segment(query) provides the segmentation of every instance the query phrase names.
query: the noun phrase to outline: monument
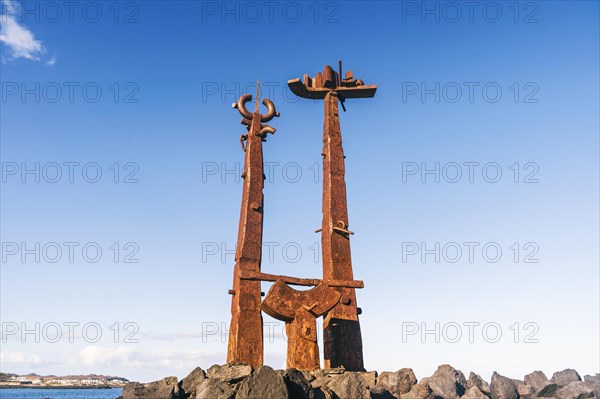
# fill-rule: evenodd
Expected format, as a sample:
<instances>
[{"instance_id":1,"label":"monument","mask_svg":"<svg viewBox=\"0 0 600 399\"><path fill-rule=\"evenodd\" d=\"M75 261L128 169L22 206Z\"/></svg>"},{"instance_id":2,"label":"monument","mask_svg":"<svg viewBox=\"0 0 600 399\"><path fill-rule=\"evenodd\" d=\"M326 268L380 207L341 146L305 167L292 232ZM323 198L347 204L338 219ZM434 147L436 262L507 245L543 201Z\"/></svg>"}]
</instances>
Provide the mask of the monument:
<instances>
[{"instance_id":1,"label":"monument","mask_svg":"<svg viewBox=\"0 0 600 399\"><path fill-rule=\"evenodd\" d=\"M263 328L261 310L273 317L286 323L286 331L288 336L287 367L305 370L320 368L316 323L318 317L324 316L323 330L325 368L343 367L350 371L364 371L362 340L355 289L365 287L362 281L354 280L349 239L353 233L349 229L345 176L345 165L339 119L338 102L345 110L344 101L349 98L366 98L375 96L376 86L367 86L348 71L342 80L342 68L340 60L337 73L328 65L312 79L306 74L302 82L298 79L288 80L288 86L298 97L324 100L325 112L323 136L323 217L320 229L323 259L323 279L308 279L269 274L261 272L264 184L262 144L268 133L274 134L275 129L263 123L279 115L271 101L265 98L262 102L267 108L267 113L263 115L259 112L258 86L254 113L249 112L244 105L253 99L249 94L242 95L234 105L243 117L242 121L248 132L239 138L245 153L242 201L235 261L233 288L229 292L232 296L231 322L227 361L244 363L256 367L263 364ZM275 282L261 304L261 281ZM289 285L314 286L311 290L297 291Z\"/></svg>"}]
</instances>

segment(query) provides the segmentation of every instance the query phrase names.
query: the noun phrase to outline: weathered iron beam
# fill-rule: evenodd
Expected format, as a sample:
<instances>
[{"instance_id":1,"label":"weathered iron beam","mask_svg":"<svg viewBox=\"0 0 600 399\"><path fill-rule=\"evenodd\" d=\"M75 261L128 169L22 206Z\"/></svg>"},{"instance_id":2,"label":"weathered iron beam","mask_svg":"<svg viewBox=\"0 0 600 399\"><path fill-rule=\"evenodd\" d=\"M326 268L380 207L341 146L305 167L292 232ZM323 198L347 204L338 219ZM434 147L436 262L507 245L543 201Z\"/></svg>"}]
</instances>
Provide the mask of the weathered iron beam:
<instances>
[{"instance_id":1,"label":"weathered iron beam","mask_svg":"<svg viewBox=\"0 0 600 399\"><path fill-rule=\"evenodd\" d=\"M359 280L330 280L316 279L298 278L289 276L268 274L266 273L261 273L243 272L240 277L242 280L275 282L280 280L287 284L302 286L317 286L322 283L331 287L340 287L357 288L359 289L364 288L364 282Z\"/></svg>"},{"instance_id":2,"label":"weathered iron beam","mask_svg":"<svg viewBox=\"0 0 600 399\"><path fill-rule=\"evenodd\" d=\"M242 145L245 152L242 198L236 251L232 294L231 319L227 359L227 363L238 362L248 364L255 368L263 364L263 329L261 309L261 286L260 281L241 280L241 275L246 272L260 273L262 252L263 216L263 162L262 143L266 133L273 133L274 129L260 122L266 122L278 115L271 101L265 98L262 103L269 109L266 115L259 114L257 98L255 113L250 113L244 105L253 98L248 94L240 97L237 103L232 104L244 118L245 124L248 128L248 133L240 138Z\"/></svg>"},{"instance_id":3,"label":"weathered iron beam","mask_svg":"<svg viewBox=\"0 0 600 399\"><path fill-rule=\"evenodd\" d=\"M338 95L337 91L330 91L325 98L325 118L323 136L323 215L321 237L323 260L323 280L345 279L352 280L353 276L349 235L338 232L335 227L347 228L349 224L346 194L344 152L343 154L341 131L339 122ZM353 288L337 287L342 296L342 300L330 311L324 315L324 356L326 368L344 367L349 370L359 371L364 369L362 346L362 340L355 293Z\"/></svg>"},{"instance_id":4,"label":"weathered iron beam","mask_svg":"<svg viewBox=\"0 0 600 399\"><path fill-rule=\"evenodd\" d=\"M375 96L377 86L365 86L361 79L354 79L354 74L350 71L346 72L344 80L341 76L341 61L337 73L327 64L322 73L317 73L313 79L304 74L304 80L294 79L287 81L291 91L300 97L312 99L324 99L325 113L323 135L323 194L322 205L323 217L320 231L323 257L323 281L337 280L354 281L349 238L353 233L349 228L345 176L345 165L339 117L338 102L351 98L367 98ZM334 288L341 294L341 301L324 315L324 348L325 368L342 367L356 372L364 370L362 342L355 291L353 287L342 286Z\"/></svg>"}]
</instances>

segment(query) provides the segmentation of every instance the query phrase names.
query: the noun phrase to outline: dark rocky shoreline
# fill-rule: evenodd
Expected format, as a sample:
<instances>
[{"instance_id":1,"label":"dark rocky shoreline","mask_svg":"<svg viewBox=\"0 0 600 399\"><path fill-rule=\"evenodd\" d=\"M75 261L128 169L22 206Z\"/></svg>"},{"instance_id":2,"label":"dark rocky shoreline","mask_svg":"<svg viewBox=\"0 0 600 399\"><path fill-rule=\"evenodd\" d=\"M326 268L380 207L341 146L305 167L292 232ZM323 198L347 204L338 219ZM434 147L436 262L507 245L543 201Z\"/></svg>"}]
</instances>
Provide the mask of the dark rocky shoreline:
<instances>
[{"instance_id":1,"label":"dark rocky shoreline","mask_svg":"<svg viewBox=\"0 0 600 399\"><path fill-rule=\"evenodd\" d=\"M489 383L471 371L467 380L462 372L449 365L441 365L432 376L417 381L412 369L404 368L394 372L350 372L343 369L322 369L310 371L299 371L294 369L278 370L263 366L254 370L249 366L241 364L212 365L206 372L198 367L181 381L174 377L167 377L162 380L145 384L131 383L124 386L122 399L535 399L539 398L558 399L600 399L600 375L581 377L575 370L569 369L554 373L549 380L542 371L535 371L527 375L521 380L506 377L494 372Z\"/></svg>"}]
</instances>

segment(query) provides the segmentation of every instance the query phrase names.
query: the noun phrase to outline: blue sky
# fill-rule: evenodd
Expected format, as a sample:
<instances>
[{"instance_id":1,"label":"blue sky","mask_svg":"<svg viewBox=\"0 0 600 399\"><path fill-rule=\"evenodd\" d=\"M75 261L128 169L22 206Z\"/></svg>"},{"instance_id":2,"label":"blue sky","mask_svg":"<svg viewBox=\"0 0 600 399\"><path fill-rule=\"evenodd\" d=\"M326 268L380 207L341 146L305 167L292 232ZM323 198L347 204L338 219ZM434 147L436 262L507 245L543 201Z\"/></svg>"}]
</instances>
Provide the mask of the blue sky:
<instances>
[{"instance_id":1,"label":"blue sky","mask_svg":"<svg viewBox=\"0 0 600 399\"><path fill-rule=\"evenodd\" d=\"M319 236L312 232L321 225L320 162L323 104L294 97L285 87L288 79L316 73L339 59L365 83L379 85L374 99L348 100L341 121L344 143L354 272L366 285L358 292L366 367L380 371L411 367L420 379L444 362L489 378L494 370L517 379L536 368L548 373L573 367L583 375L599 372L599 115L599 2L482 2L472 8L460 2L198 2L187 1L75 2L72 9L60 2L2 2L1 58L1 270L2 372L49 374L104 373L145 381L225 362L233 257L238 222L243 156L238 140L244 129L230 104L246 92L254 94L257 78L282 115L271 122L278 132L263 145L268 177L265 189L264 272L320 277ZM286 359L282 325L264 316L273 332L265 345L265 362L280 369Z\"/></svg>"}]
</instances>

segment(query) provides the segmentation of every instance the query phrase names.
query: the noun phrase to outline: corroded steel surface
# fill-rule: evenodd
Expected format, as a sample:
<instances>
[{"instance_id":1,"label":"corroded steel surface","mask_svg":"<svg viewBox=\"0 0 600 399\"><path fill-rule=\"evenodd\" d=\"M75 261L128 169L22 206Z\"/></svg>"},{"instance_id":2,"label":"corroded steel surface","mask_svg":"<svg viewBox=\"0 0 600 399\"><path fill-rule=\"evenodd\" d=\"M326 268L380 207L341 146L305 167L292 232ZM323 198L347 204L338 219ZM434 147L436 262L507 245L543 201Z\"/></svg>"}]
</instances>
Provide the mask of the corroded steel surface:
<instances>
[{"instance_id":1,"label":"corroded steel surface","mask_svg":"<svg viewBox=\"0 0 600 399\"><path fill-rule=\"evenodd\" d=\"M338 97L336 92L329 92L325 98L325 118L323 138L323 215L321 237L323 260L323 280L343 279L352 280L353 276L349 234L335 230L336 226L347 230L349 222L346 195L345 172L344 157L338 111ZM361 332L359 323L355 292L353 288L341 288L335 288L342 294L342 301L324 316L324 348L325 368L331 368L343 366L349 370L364 370Z\"/></svg>"},{"instance_id":2,"label":"corroded steel surface","mask_svg":"<svg viewBox=\"0 0 600 399\"><path fill-rule=\"evenodd\" d=\"M309 290L296 290L291 288L280 279L271 287L262 304L263 311L272 317L282 321L288 322L294 319L294 315L298 309L303 306L307 306L311 307L311 312L319 316L328 311L339 302L341 297L340 293L323 283L320 284Z\"/></svg>"},{"instance_id":3,"label":"corroded steel surface","mask_svg":"<svg viewBox=\"0 0 600 399\"><path fill-rule=\"evenodd\" d=\"M277 275L262 273L243 272L241 275L241 279L245 280L264 281L276 282L276 281L280 280L289 285L310 286L316 286L322 283L323 279L315 279L299 278L281 275ZM331 287L341 287L364 288L364 282L359 280L328 280L327 285Z\"/></svg>"},{"instance_id":4,"label":"corroded steel surface","mask_svg":"<svg viewBox=\"0 0 600 399\"><path fill-rule=\"evenodd\" d=\"M270 289L262 304L263 311L276 319L285 321L288 340L287 357L287 368L295 368L299 370L312 370L320 367L319 353L316 328L316 319L334 307L340 300L341 294L323 282L310 290L300 291L292 289L280 279Z\"/></svg>"},{"instance_id":5,"label":"corroded steel surface","mask_svg":"<svg viewBox=\"0 0 600 399\"><path fill-rule=\"evenodd\" d=\"M305 75L303 84L298 78L288 81L289 88L300 97L324 99L325 114L323 136L323 184L321 237L323 260L323 283L334 280L354 280L353 274L349 236L353 234L349 229L345 176L345 165L339 117L338 102L343 102L347 98L366 98L374 96L377 86L365 86L363 81L354 77L352 72L346 72L345 79L341 78L341 61L338 74L328 65L312 79ZM360 371L364 370L362 340L355 291L353 287L335 287L341 295L341 301L324 316L324 349L325 367L330 368L344 366L347 370Z\"/></svg>"},{"instance_id":6,"label":"corroded steel surface","mask_svg":"<svg viewBox=\"0 0 600 399\"><path fill-rule=\"evenodd\" d=\"M338 73L328 65L312 79L305 75L303 83L298 79L288 81L289 88L300 97L324 99L325 117L323 136L323 214L322 227L316 232L321 232L323 259L323 279L311 279L261 273L263 213L263 166L262 143L268 133L273 134L276 130L263 123L279 115L271 101L263 99L268 112L262 116L258 111L258 88L255 113L250 113L244 105L253 98L249 94L244 95L233 105L243 117L242 122L249 132L240 137L240 144L245 153L243 192L236 253L232 294L232 314L227 361L246 363L256 368L263 364L263 331L261 309L274 318L285 321L288 338L287 366L303 370L319 368L319 350L317 342L316 319L324 314L324 355L326 368L342 367L352 371L364 371L361 335L355 289L364 287L363 282L353 278L349 237L354 233L349 228L346 194L344 157L339 119L338 102L344 103L345 99L374 97L377 86L366 86L349 71L341 80L341 60ZM275 282L261 305L261 281ZM305 292L290 288L287 284L315 287Z\"/></svg>"},{"instance_id":7,"label":"corroded steel surface","mask_svg":"<svg viewBox=\"0 0 600 399\"><path fill-rule=\"evenodd\" d=\"M365 85L361 79L354 79L354 74L350 71L346 72L345 77L340 80L340 74L333 70L331 66L326 65L323 72L319 72L312 78L305 74L302 81L298 78L292 79L288 81L288 85L293 93L302 98L319 99L324 99L328 93L334 90L340 94L343 98L367 98L375 96L377 85Z\"/></svg>"},{"instance_id":8,"label":"corroded steel surface","mask_svg":"<svg viewBox=\"0 0 600 399\"><path fill-rule=\"evenodd\" d=\"M252 95L244 95L233 105L243 117L242 124L247 125L248 133L241 136L242 148L245 140L244 181L234 270L233 289L229 291L233 295L231 310L232 315L228 348L227 362L241 362L256 367L263 365L263 330L261 310L261 281L241 280L242 272L260 273L262 249L263 209L263 162L262 143L267 133L274 133L274 129L260 122L266 122L278 115L271 101L265 98L262 103L268 108L267 114L261 115L258 111L258 104L254 113L250 113L245 107L245 103L252 99Z\"/></svg>"}]
</instances>

